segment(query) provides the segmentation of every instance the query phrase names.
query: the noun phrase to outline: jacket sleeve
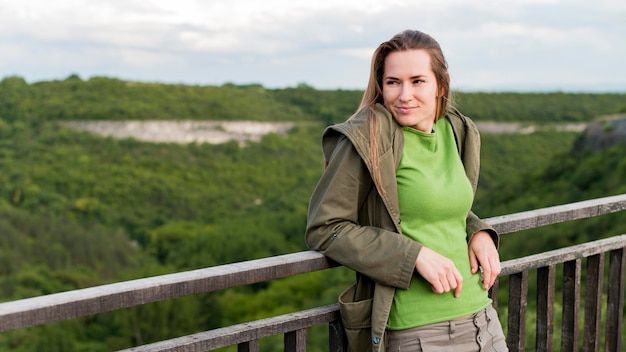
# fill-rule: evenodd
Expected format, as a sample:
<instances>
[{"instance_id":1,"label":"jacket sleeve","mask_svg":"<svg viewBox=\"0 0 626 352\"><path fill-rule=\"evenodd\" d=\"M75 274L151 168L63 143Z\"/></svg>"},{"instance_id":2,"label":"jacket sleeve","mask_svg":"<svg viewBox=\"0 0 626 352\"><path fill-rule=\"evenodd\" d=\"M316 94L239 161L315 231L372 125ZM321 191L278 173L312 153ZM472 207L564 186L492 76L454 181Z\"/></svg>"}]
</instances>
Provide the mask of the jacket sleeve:
<instances>
[{"instance_id":1,"label":"jacket sleeve","mask_svg":"<svg viewBox=\"0 0 626 352\"><path fill-rule=\"evenodd\" d=\"M492 226L480 219L477 215L470 211L467 218L466 223L467 242L469 243L472 237L475 233L483 230L488 232L495 244L496 248L499 248L499 235Z\"/></svg>"},{"instance_id":2,"label":"jacket sleeve","mask_svg":"<svg viewBox=\"0 0 626 352\"><path fill-rule=\"evenodd\" d=\"M339 263L365 275L384 285L405 289L409 287L421 245L395 232L372 226L364 226L359 223L359 214L373 190L374 185L367 168L350 141L343 135L337 136L336 142L328 159L327 166L310 200L307 225L305 236L308 247L319 251ZM382 207L378 212L373 212L380 214Z\"/></svg>"},{"instance_id":3,"label":"jacket sleeve","mask_svg":"<svg viewBox=\"0 0 626 352\"><path fill-rule=\"evenodd\" d=\"M478 129L471 119L458 113L464 125L462 138L459 142L461 158L462 158L466 173L470 181L475 192L478 185L480 166L480 155L481 141ZM499 235L492 226L483 221L474 213L470 211L466 220L466 225L467 239L468 243L476 232L483 230L489 233L496 247L499 248Z\"/></svg>"}]
</instances>

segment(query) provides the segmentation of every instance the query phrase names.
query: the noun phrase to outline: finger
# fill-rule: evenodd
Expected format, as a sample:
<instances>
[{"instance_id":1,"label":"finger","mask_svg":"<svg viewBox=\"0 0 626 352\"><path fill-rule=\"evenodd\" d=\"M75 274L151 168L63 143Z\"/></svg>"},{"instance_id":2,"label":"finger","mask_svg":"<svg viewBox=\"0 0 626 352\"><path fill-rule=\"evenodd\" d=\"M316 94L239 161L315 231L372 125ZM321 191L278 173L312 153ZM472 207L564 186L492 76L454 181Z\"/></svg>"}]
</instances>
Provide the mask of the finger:
<instances>
[{"instance_id":1,"label":"finger","mask_svg":"<svg viewBox=\"0 0 626 352\"><path fill-rule=\"evenodd\" d=\"M456 276L454 272L450 272L447 277L447 281L449 289L449 290L445 292L448 292L452 290L456 290L459 284L459 283Z\"/></svg>"},{"instance_id":2,"label":"finger","mask_svg":"<svg viewBox=\"0 0 626 352\"><path fill-rule=\"evenodd\" d=\"M439 281L441 281L442 291L441 293L449 292L451 288L451 283L448 277L444 277Z\"/></svg>"},{"instance_id":3,"label":"finger","mask_svg":"<svg viewBox=\"0 0 626 352\"><path fill-rule=\"evenodd\" d=\"M491 267L488 260L484 260L485 263L481 265L481 276L485 290L488 290L488 287L490 287L491 273Z\"/></svg>"},{"instance_id":4,"label":"finger","mask_svg":"<svg viewBox=\"0 0 626 352\"><path fill-rule=\"evenodd\" d=\"M443 287L439 282L435 282L437 283L431 284L431 287L434 293L441 294L445 291L443 291Z\"/></svg>"},{"instance_id":5,"label":"finger","mask_svg":"<svg viewBox=\"0 0 626 352\"><path fill-rule=\"evenodd\" d=\"M478 271L478 261L476 256L473 250L470 250L469 253L469 257L470 263L471 273L474 274Z\"/></svg>"},{"instance_id":6,"label":"finger","mask_svg":"<svg viewBox=\"0 0 626 352\"><path fill-rule=\"evenodd\" d=\"M491 280L489 288L494 285L501 271L500 261L498 256L496 256L493 260L491 264L492 269L491 272Z\"/></svg>"},{"instance_id":7,"label":"finger","mask_svg":"<svg viewBox=\"0 0 626 352\"><path fill-rule=\"evenodd\" d=\"M497 252L496 252L494 258L493 256L492 265L492 271L496 277L501 273L501 265L499 256Z\"/></svg>"},{"instance_id":8,"label":"finger","mask_svg":"<svg viewBox=\"0 0 626 352\"><path fill-rule=\"evenodd\" d=\"M460 296L462 289L463 283L463 279L459 272L457 270L456 273L455 273L457 285L454 292L454 297L457 298Z\"/></svg>"},{"instance_id":9,"label":"finger","mask_svg":"<svg viewBox=\"0 0 626 352\"><path fill-rule=\"evenodd\" d=\"M491 260L486 260L487 265L483 266L484 272L484 282L483 282L485 290L489 290L495 281L496 274L495 273L493 269L493 265Z\"/></svg>"},{"instance_id":10,"label":"finger","mask_svg":"<svg viewBox=\"0 0 626 352\"><path fill-rule=\"evenodd\" d=\"M495 282L500 271L499 266L499 259L491 257L485 262L487 263L484 274L484 284L485 290L489 290Z\"/></svg>"}]
</instances>

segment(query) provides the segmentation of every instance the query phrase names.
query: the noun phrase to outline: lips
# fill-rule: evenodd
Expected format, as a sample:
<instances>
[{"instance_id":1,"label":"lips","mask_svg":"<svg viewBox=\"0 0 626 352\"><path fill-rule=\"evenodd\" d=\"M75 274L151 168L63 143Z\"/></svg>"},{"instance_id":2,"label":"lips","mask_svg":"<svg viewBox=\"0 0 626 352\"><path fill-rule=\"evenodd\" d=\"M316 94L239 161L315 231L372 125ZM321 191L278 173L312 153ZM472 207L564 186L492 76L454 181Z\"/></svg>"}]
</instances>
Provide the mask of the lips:
<instances>
[{"instance_id":1,"label":"lips","mask_svg":"<svg viewBox=\"0 0 626 352\"><path fill-rule=\"evenodd\" d=\"M399 113L403 113L404 114L412 112L413 110L417 108L418 107L396 107L396 109Z\"/></svg>"}]
</instances>

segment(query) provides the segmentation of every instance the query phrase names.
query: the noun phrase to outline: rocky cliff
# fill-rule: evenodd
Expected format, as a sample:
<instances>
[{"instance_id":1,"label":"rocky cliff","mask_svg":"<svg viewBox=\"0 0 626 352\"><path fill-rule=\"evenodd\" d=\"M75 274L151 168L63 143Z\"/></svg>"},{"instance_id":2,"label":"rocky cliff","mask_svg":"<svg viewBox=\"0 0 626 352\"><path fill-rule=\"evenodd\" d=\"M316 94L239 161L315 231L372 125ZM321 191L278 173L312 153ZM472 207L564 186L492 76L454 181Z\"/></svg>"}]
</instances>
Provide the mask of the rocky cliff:
<instances>
[{"instance_id":1,"label":"rocky cliff","mask_svg":"<svg viewBox=\"0 0 626 352\"><path fill-rule=\"evenodd\" d=\"M605 116L597 119L588 125L574 145L574 151L579 151L589 149L596 151L609 148L616 144L621 143L626 144L626 114L621 114L619 115L615 115Z\"/></svg>"}]
</instances>

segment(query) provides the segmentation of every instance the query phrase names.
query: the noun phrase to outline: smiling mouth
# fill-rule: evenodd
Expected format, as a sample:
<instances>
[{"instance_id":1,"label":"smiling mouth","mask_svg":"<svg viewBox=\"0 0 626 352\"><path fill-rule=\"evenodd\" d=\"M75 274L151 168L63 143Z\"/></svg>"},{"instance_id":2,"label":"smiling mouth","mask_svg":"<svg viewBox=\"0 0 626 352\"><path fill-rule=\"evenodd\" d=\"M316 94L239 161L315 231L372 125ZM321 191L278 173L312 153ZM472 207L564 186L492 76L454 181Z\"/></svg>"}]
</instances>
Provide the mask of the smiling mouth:
<instances>
[{"instance_id":1,"label":"smiling mouth","mask_svg":"<svg viewBox=\"0 0 626 352\"><path fill-rule=\"evenodd\" d=\"M399 111L406 112L416 109L418 107L412 107L408 106L410 107L397 107L395 108Z\"/></svg>"}]
</instances>

